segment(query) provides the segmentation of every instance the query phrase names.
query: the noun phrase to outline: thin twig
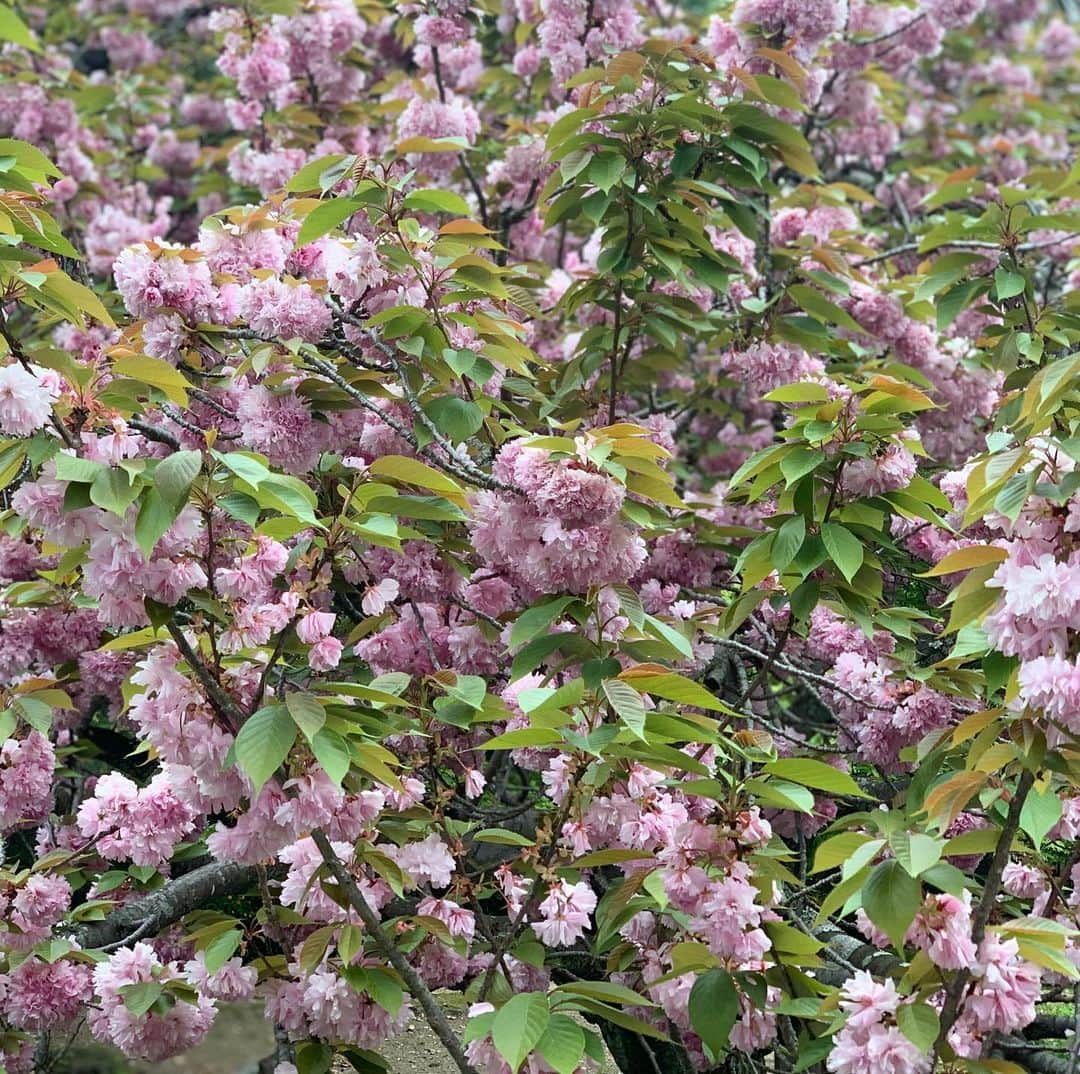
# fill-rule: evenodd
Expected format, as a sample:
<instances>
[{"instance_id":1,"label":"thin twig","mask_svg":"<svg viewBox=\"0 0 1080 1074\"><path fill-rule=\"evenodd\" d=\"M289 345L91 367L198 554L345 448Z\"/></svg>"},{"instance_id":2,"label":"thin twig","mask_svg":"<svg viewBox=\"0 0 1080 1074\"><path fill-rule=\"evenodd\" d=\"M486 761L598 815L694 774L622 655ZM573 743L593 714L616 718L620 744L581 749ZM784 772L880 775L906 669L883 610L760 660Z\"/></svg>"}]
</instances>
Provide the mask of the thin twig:
<instances>
[{"instance_id":1,"label":"thin twig","mask_svg":"<svg viewBox=\"0 0 1080 1074\"><path fill-rule=\"evenodd\" d=\"M1001 886L1002 875L1010 854L1013 840L1018 830L1022 808L1034 781L1034 773L1026 768L1021 774L985 878L982 897L972 916L972 941L977 949L981 943ZM970 971L961 970L947 991L940 1017L940 1029L934 1048L935 1067L948 1035L959 1015L961 1003L970 978Z\"/></svg>"}]
</instances>

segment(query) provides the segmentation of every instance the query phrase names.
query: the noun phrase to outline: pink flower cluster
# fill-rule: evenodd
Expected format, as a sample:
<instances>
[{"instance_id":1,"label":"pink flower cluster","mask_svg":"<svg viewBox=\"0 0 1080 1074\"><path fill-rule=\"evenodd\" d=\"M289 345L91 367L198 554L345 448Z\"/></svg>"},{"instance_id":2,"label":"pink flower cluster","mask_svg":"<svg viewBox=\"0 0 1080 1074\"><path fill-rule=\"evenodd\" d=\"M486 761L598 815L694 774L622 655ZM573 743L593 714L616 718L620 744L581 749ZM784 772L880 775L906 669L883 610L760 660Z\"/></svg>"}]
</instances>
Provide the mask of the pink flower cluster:
<instances>
[{"instance_id":1,"label":"pink flower cluster","mask_svg":"<svg viewBox=\"0 0 1080 1074\"><path fill-rule=\"evenodd\" d=\"M215 309L215 291L211 281L209 265L203 260L194 260L180 255L179 248L156 243L128 247L117 258L113 266L114 280L128 310L134 317L152 317L165 310L174 311L191 323L211 320Z\"/></svg>"},{"instance_id":2,"label":"pink flower cluster","mask_svg":"<svg viewBox=\"0 0 1080 1074\"><path fill-rule=\"evenodd\" d=\"M15 929L4 936L5 942L15 950L26 950L49 936L51 930L67 911L70 905L72 892L71 885L64 877L43 873L32 874L19 888L8 906L7 923Z\"/></svg>"},{"instance_id":3,"label":"pink flower cluster","mask_svg":"<svg viewBox=\"0 0 1080 1074\"><path fill-rule=\"evenodd\" d=\"M1040 552L1041 542L1014 541L1008 545L1008 557L997 569L988 586L1001 589L1001 600L983 622L993 646L1007 655L1016 655L1029 662L1036 657L1057 656L1058 660L1047 660L1039 666L1048 670L1032 674L1037 678L1043 678L1051 666L1056 668L1068 651L1070 632L1080 626L1080 557L1074 555L1066 560L1059 559L1051 552Z\"/></svg>"},{"instance_id":4,"label":"pink flower cluster","mask_svg":"<svg viewBox=\"0 0 1080 1074\"><path fill-rule=\"evenodd\" d=\"M176 843L194 830L196 815L189 805L177 797L167 774L157 775L146 788L139 788L128 778L112 772L98 780L92 797L83 802L78 811L77 825L84 838L96 840L96 849L108 860L129 860L139 866L158 866L170 858Z\"/></svg>"},{"instance_id":5,"label":"pink flower cluster","mask_svg":"<svg viewBox=\"0 0 1080 1074\"><path fill-rule=\"evenodd\" d=\"M597 898L587 883L581 882L572 885L565 881L560 881L551 887L547 896L539 905L541 920L533 923L532 928L542 942L551 947L570 947L582 937L590 922L590 916L597 906Z\"/></svg>"},{"instance_id":6,"label":"pink flower cluster","mask_svg":"<svg viewBox=\"0 0 1080 1074\"><path fill-rule=\"evenodd\" d=\"M257 982L258 973L252 966L244 966L239 958L232 958L212 972L208 969L204 952L200 952L184 966L184 971L187 978L200 994L214 1000L226 1002L245 1002L252 998Z\"/></svg>"},{"instance_id":7,"label":"pink flower cluster","mask_svg":"<svg viewBox=\"0 0 1080 1074\"><path fill-rule=\"evenodd\" d=\"M521 493L483 492L476 496L471 527L475 548L488 564L502 570L528 594L583 592L591 586L628 580L645 561L645 543L618 517L624 495L623 489L611 478L575 460L556 459L547 452L513 440L502 447L493 470L499 480L521 489Z\"/></svg>"},{"instance_id":8,"label":"pink flower cluster","mask_svg":"<svg viewBox=\"0 0 1080 1074\"><path fill-rule=\"evenodd\" d=\"M328 967L323 966L306 975L297 964L288 967L296 979L275 986L267 1002L267 1015L280 1025L295 1039L313 1038L348 1043L361 1048L376 1049L386 1040L401 1030L412 1016L411 1004L406 999L393 1015Z\"/></svg>"},{"instance_id":9,"label":"pink flower cluster","mask_svg":"<svg viewBox=\"0 0 1080 1074\"><path fill-rule=\"evenodd\" d=\"M847 493L857 496L877 496L887 492L905 488L916 474L916 458L902 443L890 443L879 453L852 460L845 467L843 474L843 487Z\"/></svg>"},{"instance_id":10,"label":"pink flower cluster","mask_svg":"<svg viewBox=\"0 0 1080 1074\"><path fill-rule=\"evenodd\" d=\"M273 277L266 277L253 280L241 287L238 298L238 313L256 334L267 340L289 340L297 338L310 343L316 343L328 332L331 322L331 312L317 292L305 283L290 282Z\"/></svg>"},{"instance_id":11,"label":"pink flower cluster","mask_svg":"<svg viewBox=\"0 0 1080 1074\"><path fill-rule=\"evenodd\" d=\"M886 658L848 650L838 655L829 675L844 692L833 693L833 703L851 743L862 758L886 768L895 768L901 749L917 744L926 734L956 722L963 706L933 688L914 681L894 678L894 662Z\"/></svg>"},{"instance_id":12,"label":"pink flower cluster","mask_svg":"<svg viewBox=\"0 0 1080 1074\"><path fill-rule=\"evenodd\" d=\"M126 1004L124 990L127 986L157 982L164 985L171 981L187 981L176 962L161 962L150 945L139 941L132 947L122 947L94 969L93 982L99 1005L90 1009L88 1019L91 1031L97 1039L114 1045L131 1058L160 1061L187 1050L204 1039L217 1013L210 999L200 996L193 1001L178 999L162 1013L154 1008L143 1014L135 1014Z\"/></svg>"},{"instance_id":13,"label":"pink flower cluster","mask_svg":"<svg viewBox=\"0 0 1080 1074\"><path fill-rule=\"evenodd\" d=\"M55 755L51 742L40 731L32 730L21 740L9 738L0 747L0 833L6 833L22 822L38 822L45 818L52 804Z\"/></svg>"},{"instance_id":14,"label":"pink flower cluster","mask_svg":"<svg viewBox=\"0 0 1080 1074\"><path fill-rule=\"evenodd\" d=\"M45 426L52 413L52 406L60 394L61 380L55 372L35 367L27 369L16 362L0 367L0 431L10 436L28 436Z\"/></svg>"},{"instance_id":15,"label":"pink flower cluster","mask_svg":"<svg viewBox=\"0 0 1080 1074\"><path fill-rule=\"evenodd\" d=\"M835 1045L826 1062L827 1069L834 1074L925 1074L930 1068L930 1063L917 1046L905 1036L894 1020L902 1002L892 981L878 983L867 971L858 971L841 989L840 1007L849 1017L835 1039Z\"/></svg>"},{"instance_id":16,"label":"pink flower cluster","mask_svg":"<svg viewBox=\"0 0 1080 1074\"><path fill-rule=\"evenodd\" d=\"M0 994L4 999L6 1019L17 1029L35 1031L47 1031L70 1024L93 995L93 972L90 966L66 959L60 959L52 963L31 956L0 978Z\"/></svg>"},{"instance_id":17,"label":"pink flower cluster","mask_svg":"<svg viewBox=\"0 0 1080 1074\"><path fill-rule=\"evenodd\" d=\"M720 358L719 363L725 371L754 395L764 394L782 385L808 380L817 380L825 376L825 366L821 359L813 357L797 345L788 343L757 343L742 351L726 351Z\"/></svg>"}]
</instances>

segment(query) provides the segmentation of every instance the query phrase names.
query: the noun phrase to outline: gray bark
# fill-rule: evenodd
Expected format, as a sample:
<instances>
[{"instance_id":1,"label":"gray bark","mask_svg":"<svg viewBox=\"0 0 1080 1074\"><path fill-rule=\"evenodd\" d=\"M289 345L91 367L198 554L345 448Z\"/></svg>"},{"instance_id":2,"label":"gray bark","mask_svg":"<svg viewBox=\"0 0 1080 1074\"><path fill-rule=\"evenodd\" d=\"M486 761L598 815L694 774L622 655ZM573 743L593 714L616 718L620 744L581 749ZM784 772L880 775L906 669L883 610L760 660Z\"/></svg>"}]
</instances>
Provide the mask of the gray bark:
<instances>
[{"instance_id":1,"label":"gray bark","mask_svg":"<svg viewBox=\"0 0 1080 1074\"><path fill-rule=\"evenodd\" d=\"M145 894L135 902L116 908L103 920L82 923L73 930L72 937L84 948L100 948L123 944L125 940L154 936L192 911L204 906L211 898L239 894L249 890L257 883L256 867L230 862L214 861L171 880L162 889Z\"/></svg>"}]
</instances>

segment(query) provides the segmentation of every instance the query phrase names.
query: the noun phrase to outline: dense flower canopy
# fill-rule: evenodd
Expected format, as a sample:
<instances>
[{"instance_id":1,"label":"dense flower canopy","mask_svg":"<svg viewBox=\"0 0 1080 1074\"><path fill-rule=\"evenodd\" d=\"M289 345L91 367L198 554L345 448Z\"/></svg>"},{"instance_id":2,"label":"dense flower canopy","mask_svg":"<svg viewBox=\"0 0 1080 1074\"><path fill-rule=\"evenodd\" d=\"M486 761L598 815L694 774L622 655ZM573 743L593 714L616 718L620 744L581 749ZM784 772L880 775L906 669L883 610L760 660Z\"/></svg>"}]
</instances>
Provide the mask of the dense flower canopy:
<instances>
[{"instance_id":1,"label":"dense flower canopy","mask_svg":"<svg viewBox=\"0 0 1080 1074\"><path fill-rule=\"evenodd\" d=\"M1079 32L1051 0L761 0L676 6L668 0L259 0L217 5L185 0L0 2L0 1066L10 1074L46 1069L81 1025L130 1057L161 1061L203 1041L223 1003L259 1000L277 1031L276 1074L385 1070L379 1047L414 1019L426 1019L463 1074L586 1074L610 1056L626 1074L701 1070L902 1074L1076 1071L1060 1009L1080 977L1080 308ZM461 990L471 1006L464 1038L456 1037L432 992Z\"/></svg>"}]
</instances>

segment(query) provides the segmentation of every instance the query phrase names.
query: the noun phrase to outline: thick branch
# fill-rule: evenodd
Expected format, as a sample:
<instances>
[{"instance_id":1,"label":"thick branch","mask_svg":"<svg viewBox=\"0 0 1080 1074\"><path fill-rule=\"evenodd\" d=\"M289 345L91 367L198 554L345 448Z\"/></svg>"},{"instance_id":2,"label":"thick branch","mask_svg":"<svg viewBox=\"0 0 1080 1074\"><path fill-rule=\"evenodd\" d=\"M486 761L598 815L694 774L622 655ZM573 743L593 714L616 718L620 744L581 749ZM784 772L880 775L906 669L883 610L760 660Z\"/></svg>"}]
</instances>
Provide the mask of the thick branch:
<instances>
[{"instance_id":1,"label":"thick branch","mask_svg":"<svg viewBox=\"0 0 1080 1074\"><path fill-rule=\"evenodd\" d=\"M1035 1050L1014 1039L1007 1039L999 1042L1000 1051L1021 1064L1024 1069L1032 1074L1069 1074L1069 1055L1065 1052L1054 1052L1050 1050Z\"/></svg>"},{"instance_id":2,"label":"thick branch","mask_svg":"<svg viewBox=\"0 0 1080 1074\"><path fill-rule=\"evenodd\" d=\"M135 902L119 907L101 921L87 922L79 926L72 936L83 948L98 948L123 945L126 940L156 935L194 910L203 906L212 898L243 893L258 881L255 867L236 863L215 861L170 881L161 889L143 895Z\"/></svg>"}]
</instances>

